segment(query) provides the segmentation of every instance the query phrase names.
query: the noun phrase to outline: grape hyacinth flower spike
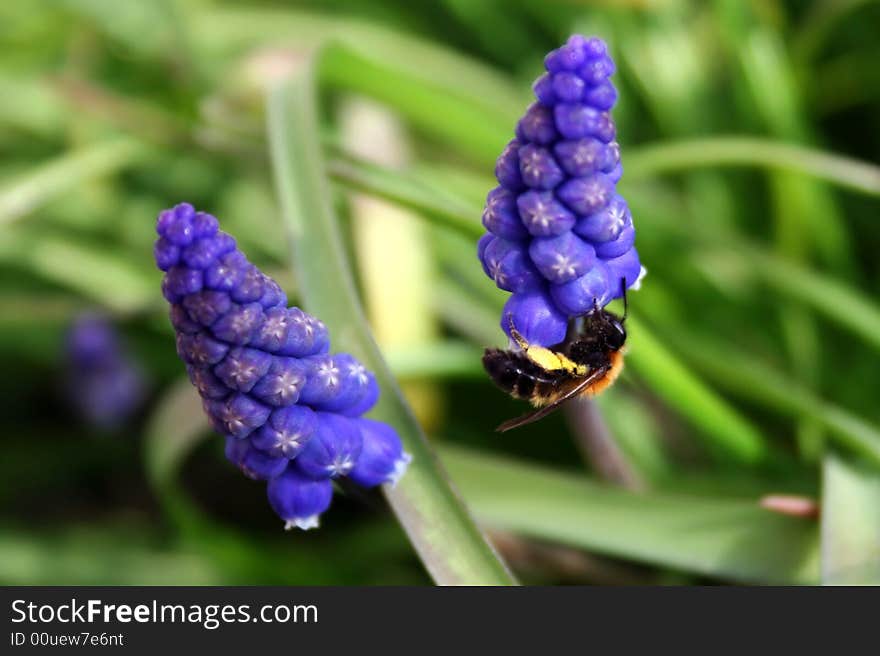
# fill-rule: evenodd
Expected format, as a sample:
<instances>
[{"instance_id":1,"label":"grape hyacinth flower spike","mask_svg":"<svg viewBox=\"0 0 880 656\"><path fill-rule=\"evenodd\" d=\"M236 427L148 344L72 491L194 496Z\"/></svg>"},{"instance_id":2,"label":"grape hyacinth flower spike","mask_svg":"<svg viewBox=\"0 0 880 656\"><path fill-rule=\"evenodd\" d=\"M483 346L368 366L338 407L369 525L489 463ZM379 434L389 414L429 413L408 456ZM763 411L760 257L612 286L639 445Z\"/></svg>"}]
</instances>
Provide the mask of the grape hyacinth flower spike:
<instances>
[{"instance_id":1,"label":"grape hyacinth flower spike","mask_svg":"<svg viewBox=\"0 0 880 656\"><path fill-rule=\"evenodd\" d=\"M364 487L395 483L404 473L410 459L393 427L362 416L376 404L380 393L375 377L353 356L343 353L331 354L328 331L321 321L295 307L287 307L287 297L276 282L248 261L231 236L219 230L217 219L184 203L159 214L154 254L157 265L164 273L161 291L170 305L170 318L176 334L177 351L201 397L206 414L215 430L226 437L225 456L251 478L266 481L269 504L289 528L316 528L320 515L329 507L333 493L332 480L346 477Z\"/></svg>"},{"instance_id":2,"label":"grape hyacinth flower spike","mask_svg":"<svg viewBox=\"0 0 880 656\"><path fill-rule=\"evenodd\" d=\"M147 395L147 384L142 370L125 349L115 328L109 319L97 313L87 312L78 316L71 325L66 334L65 352L66 366L65 394L76 410L89 424L101 430L116 430L138 410Z\"/></svg>"},{"instance_id":3,"label":"grape hyacinth flower spike","mask_svg":"<svg viewBox=\"0 0 880 656\"><path fill-rule=\"evenodd\" d=\"M616 129L610 113L618 94L609 79L616 69L603 40L575 35L545 58L546 71L533 85L536 99L516 125L515 136L499 156L495 172L499 185L489 192L482 220L487 232L479 241L478 254L485 272L499 288L512 293L502 313L501 328L511 337L511 320L528 343L547 347L563 342L570 318L580 317L622 295L624 289L636 285L644 274L634 242L635 234L628 204L615 190L622 173Z\"/></svg>"},{"instance_id":4,"label":"grape hyacinth flower spike","mask_svg":"<svg viewBox=\"0 0 880 656\"><path fill-rule=\"evenodd\" d=\"M482 219L487 232L478 242L478 256L485 272L499 288L512 293L502 310L501 327L510 339L510 349L486 349L482 361L487 374L499 388L515 398L529 401L536 409L497 426L502 432L536 421L562 406L568 399L598 395L615 381L623 367L626 315L620 317L604 309L608 302L625 294L644 274L634 242L635 234L627 202L615 190L622 173L616 129L609 113L618 96L609 78L616 69L603 40L576 35L545 57L546 72L534 83L535 100L517 124L515 135L498 158L495 172L499 185L489 192Z\"/></svg>"}]
</instances>

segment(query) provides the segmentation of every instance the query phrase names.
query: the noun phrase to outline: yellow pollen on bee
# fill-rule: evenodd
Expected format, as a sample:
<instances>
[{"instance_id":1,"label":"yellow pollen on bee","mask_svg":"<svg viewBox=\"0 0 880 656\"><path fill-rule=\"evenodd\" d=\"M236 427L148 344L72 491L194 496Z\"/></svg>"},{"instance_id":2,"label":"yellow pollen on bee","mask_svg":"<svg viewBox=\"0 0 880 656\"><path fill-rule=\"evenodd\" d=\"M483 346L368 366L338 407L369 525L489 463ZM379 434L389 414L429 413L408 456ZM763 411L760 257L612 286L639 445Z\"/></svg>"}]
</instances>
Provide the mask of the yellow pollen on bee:
<instances>
[{"instance_id":1,"label":"yellow pollen on bee","mask_svg":"<svg viewBox=\"0 0 880 656\"><path fill-rule=\"evenodd\" d=\"M563 354L551 350L544 347L529 346L525 351L528 358L544 370L551 371L563 370L576 375L585 375L588 371L588 366L576 363Z\"/></svg>"}]
</instances>

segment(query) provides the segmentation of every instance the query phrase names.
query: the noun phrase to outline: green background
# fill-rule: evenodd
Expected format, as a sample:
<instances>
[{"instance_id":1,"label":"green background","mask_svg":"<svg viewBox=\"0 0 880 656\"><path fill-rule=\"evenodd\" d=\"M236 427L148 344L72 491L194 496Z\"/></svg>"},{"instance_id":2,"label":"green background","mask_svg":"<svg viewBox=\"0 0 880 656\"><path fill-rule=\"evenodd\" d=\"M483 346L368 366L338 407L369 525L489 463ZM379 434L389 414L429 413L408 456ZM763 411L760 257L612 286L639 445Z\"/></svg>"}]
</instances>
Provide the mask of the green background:
<instances>
[{"instance_id":1,"label":"green background","mask_svg":"<svg viewBox=\"0 0 880 656\"><path fill-rule=\"evenodd\" d=\"M338 493L320 531L282 532L280 522L267 507L263 485L244 479L222 456L222 439L209 434L176 354L152 256L154 220L159 210L185 200L218 216L253 260L334 328L334 341L357 351L345 325L361 311L341 296L321 291L320 250L310 263L284 237L295 228L318 231L331 206L340 223L345 258L392 373L454 482L522 583L880 583L880 4L857 2L660 1L281 2L38 0L0 3L0 582L5 584L424 584L431 580L378 492ZM505 296L485 278L474 253L495 160L528 103L544 54L573 33L596 34L608 41L618 66L615 112L625 173L619 188L634 212L637 245L648 272L641 290L632 294L628 367L617 385L597 402L612 437L609 447L626 476L616 477L583 455L562 414L502 436L494 425L524 410L487 381L479 362L482 346L502 343L497 321ZM99 433L77 419L61 395L62 338L73 316L86 309L102 309L115 318L131 351L150 375L151 399L121 431ZM313 69L319 109L313 125L276 97L267 121L267 90L289 75ZM797 495L821 506L820 516L796 517L763 508L759 502L767 494ZM296 220L281 209L301 182L313 193L318 210ZM323 152L292 182L279 167L285 153ZM409 226L385 239L370 228L370 217ZM413 275L387 276L387 259L399 257Z\"/></svg>"}]
</instances>

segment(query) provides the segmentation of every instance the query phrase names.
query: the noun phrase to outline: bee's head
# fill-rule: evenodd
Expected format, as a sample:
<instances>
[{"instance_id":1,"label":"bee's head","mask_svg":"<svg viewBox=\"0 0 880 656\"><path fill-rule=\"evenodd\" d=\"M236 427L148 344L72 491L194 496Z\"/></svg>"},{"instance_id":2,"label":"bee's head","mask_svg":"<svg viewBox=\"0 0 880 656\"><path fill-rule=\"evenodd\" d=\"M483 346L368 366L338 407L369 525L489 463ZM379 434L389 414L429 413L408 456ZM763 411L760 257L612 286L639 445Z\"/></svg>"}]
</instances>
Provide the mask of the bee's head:
<instances>
[{"instance_id":1,"label":"bee's head","mask_svg":"<svg viewBox=\"0 0 880 656\"><path fill-rule=\"evenodd\" d=\"M625 319L605 310L599 309L590 314L590 325L591 331L599 345L603 346L608 350L616 351L623 347L626 340L626 331L624 325Z\"/></svg>"},{"instance_id":2,"label":"bee's head","mask_svg":"<svg viewBox=\"0 0 880 656\"><path fill-rule=\"evenodd\" d=\"M624 321L612 315L606 322L605 340L606 344L610 350L618 350L623 347L626 340L626 331L623 325Z\"/></svg>"},{"instance_id":3,"label":"bee's head","mask_svg":"<svg viewBox=\"0 0 880 656\"><path fill-rule=\"evenodd\" d=\"M594 301L594 308L590 315L592 325L594 330L607 349L616 351L622 348L626 340L626 331L624 326L628 312L627 293L626 295L627 286L626 279L620 279L621 295L624 305L624 315L620 317L599 307L598 301Z\"/></svg>"}]
</instances>

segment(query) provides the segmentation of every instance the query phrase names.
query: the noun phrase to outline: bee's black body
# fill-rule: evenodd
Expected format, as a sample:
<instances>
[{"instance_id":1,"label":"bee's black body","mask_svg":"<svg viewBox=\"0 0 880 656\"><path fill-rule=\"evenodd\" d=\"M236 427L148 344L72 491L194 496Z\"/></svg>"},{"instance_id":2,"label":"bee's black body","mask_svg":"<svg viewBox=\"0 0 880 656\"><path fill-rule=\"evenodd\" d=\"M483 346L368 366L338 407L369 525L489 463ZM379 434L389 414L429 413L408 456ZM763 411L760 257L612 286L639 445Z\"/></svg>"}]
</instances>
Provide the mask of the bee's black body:
<instances>
[{"instance_id":1,"label":"bee's black body","mask_svg":"<svg viewBox=\"0 0 880 656\"><path fill-rule=\"evenodd\" d=\"M530 400L534 397L546 398L552 395L564 381L571 379L571 375L564 371L549 371L542 368L531 360L522 352L496 349L486 349L483 359L484 367L490 377L499 388L516 398L526 400Z\"/></svg>"}]
</instances>

